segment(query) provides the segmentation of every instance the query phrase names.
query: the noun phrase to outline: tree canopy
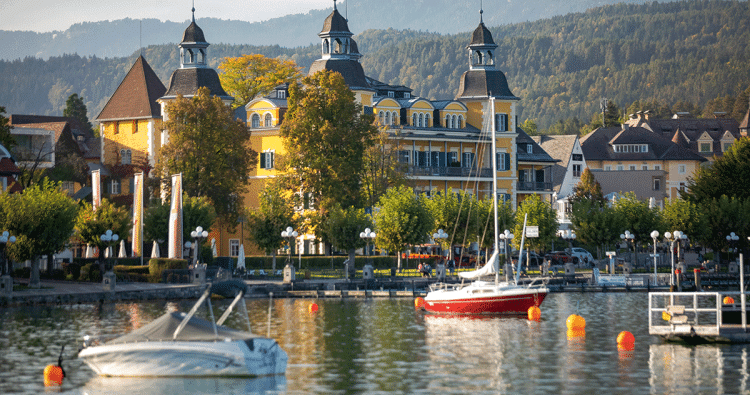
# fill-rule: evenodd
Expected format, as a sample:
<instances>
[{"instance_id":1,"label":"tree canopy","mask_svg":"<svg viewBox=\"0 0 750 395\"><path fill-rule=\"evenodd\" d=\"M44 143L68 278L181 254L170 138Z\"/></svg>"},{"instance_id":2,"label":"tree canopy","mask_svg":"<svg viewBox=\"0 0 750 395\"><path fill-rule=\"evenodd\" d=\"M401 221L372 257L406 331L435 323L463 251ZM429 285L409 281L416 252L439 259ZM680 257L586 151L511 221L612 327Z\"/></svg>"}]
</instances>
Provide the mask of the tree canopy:
<instances>
[{"instance_id":1,"label":"tree canopy","mask_svg":"<svg viewBox=\"0 0 750 395\"><path fill-rule=\"evenodd\" d=\"M92 124L90 122L88 118L87 111L88 111L83 99L83 97L79 97L77 93L73 93L67 98L66 103L66 107L63 112L63 116L73 118L79 121L81 125L87 128L87 130L93 130Z\"/></svg>"},{"instance_id":2,"label":"tree canopy","mask_svg":"<svg viewBox=\"0 0 750 395\"><path fill-rule=\"evenodd\" d=\"M398 254L398 261L400 270L400 252L410 245L420 244L427 240L427 235L434 226L434 222L425 204L424 200L414 194L412 190L405 186L400 186L388 190L381 198L378 205L378 209L375 214L375 221L377 232L376 245L380 248Z\"/></svg>"},{"instance_id":3,"label":"tree canopy","mask_svg":"<svg viewBox=\"0 0 750 395\"><path fill-rule=\"evenodd\" d=\"M339 73L324 70L302 79L302 86L292 85L289 91L288 110L280 131L287 154L283 165L291 189L311 193L322 211L337 204L343 207L363 207L362 183L365 166L365 152L373 145L377 130L373 123L374 117L370 114L363 114L362 107Z\"/></svg>"},{"instance_id":4,"label":"tree canopy","mask_svg":"<svg viewBox=\"0 0 750 395\"><path fill-rule=\"evenodd\" d=\"M12 127L8 118L3 115L5 112L5 107L0 106L0 142L6 149L10 150L16 145L16 141L11 132Z\"/></svg>"},{"instance_id":5,"label":"tree canopy","mask_svg":"<svg viewBox=\"0 0 750 395\"><path fill-rule=\"evenodd\" d=\"M750 160L750 137L742 137L734 142L724 154L709 165L699 167L694 176L688 180L687 193L682 194L684 198L693 202L699 202L719 198L723 195L744 199L750 198Z\"/></svg>"},{"instance_id":6,"label":"tree canopy","mask_svg":"<svg viewBox=\"0 0 750 395\"><path fill-rule=\"evenodd\" d=\"M165 111L169 120L164 124L169 133L169 141L159 152L155 169L157 174L164 178L182 172L184 193L193 197L207 197L212 202L217 214L234 224L239 215L238 198L245 192L250 171L257 163L257 153L248 147L249 135L243 122L235 119L231 110L217 96L211 96L208 88L200 88L195 96L191 98L178 97L167 105Z\"/></svg>"},{"instance_id":7,"label":"tree canopy","mask_svg":"<svg viewBox=\"0 0 750 395\"><path fill-rule=\"evenodd\" d=\"M230 95L235 98L232 108L240 107L245 105L256 97L269 93L274 87L286 83L294 83L301 77L300 68L291 60L282 60L278 58L270 58L260 54L247 54L237 57L225 57L218 67L222 72L219 76L222 85Z\"/></svg>"}]
</instances>

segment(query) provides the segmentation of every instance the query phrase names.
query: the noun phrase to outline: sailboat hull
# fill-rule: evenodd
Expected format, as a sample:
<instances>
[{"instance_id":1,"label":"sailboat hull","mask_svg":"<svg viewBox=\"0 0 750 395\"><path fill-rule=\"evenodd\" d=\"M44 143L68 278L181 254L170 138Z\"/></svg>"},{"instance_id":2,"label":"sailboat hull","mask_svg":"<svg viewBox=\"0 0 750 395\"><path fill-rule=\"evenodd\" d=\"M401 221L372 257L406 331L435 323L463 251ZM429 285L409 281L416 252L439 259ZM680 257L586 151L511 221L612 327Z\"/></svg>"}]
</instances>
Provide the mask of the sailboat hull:
<instances>
[{"instance_id":1,"label":"sailboat hull","mask_svg":"<svg viewBox=\"0 0 750 395\"><path fill-rule=\"evenodd\" d=\"M547 295L548 290L543 287L533 288L511 285L486 285L478 284L462 288L431 291L425 298L424 309L428 312L436 314L475 315L525 315L530 307L534 306L539 307Z\"/></svg>"}]
</instances>

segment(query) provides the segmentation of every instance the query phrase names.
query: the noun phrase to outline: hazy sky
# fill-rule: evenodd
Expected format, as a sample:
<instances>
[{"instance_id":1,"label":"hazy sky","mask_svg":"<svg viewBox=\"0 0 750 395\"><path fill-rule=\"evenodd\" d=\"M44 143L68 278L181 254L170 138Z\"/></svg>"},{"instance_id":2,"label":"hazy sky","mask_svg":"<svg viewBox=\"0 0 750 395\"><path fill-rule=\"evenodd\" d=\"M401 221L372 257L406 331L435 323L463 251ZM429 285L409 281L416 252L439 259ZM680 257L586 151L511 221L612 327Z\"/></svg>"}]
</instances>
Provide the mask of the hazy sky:
<instances>
[{"instance_id":1,"label":"hazy sky","mask_svg":"<svg viewBox=\"0 0 750 395\"><path fill-rule=\"evenodd\" d=\"M71 25L76 23L108 20L154 18L164 21L182 22L191 18L192 0L20 0L0 0L0 30L19 30L41 32L48 32L58 30L65 30ZM310 10L332 8L334 0L195 0L196 18L209 17L253 22L266 20L290 14L306 13Z\"/></svg>"}]
</instances>

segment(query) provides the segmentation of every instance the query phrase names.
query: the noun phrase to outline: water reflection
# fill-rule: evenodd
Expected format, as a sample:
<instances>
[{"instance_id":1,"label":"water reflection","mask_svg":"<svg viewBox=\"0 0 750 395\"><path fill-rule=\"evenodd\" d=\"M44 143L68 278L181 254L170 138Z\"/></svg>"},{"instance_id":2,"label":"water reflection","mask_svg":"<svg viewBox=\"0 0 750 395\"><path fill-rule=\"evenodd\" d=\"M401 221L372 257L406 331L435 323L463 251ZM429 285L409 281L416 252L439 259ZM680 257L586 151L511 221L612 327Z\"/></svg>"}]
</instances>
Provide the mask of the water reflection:
<instances>
[{"instance_id":1,"label":"water reflection","mask_svg":"<svg viewBox=\"0 0 750 395\"><path fill-rule=\"evenodd\" d=\"M282 376L274 376L252 379L234 379L224 378L220 379L208 378L193 379L171 378L116 378L94 377L81 388L75 390L75 393L90 395L104 395L131 394L147 395L152 394L157 395L212 394L266 394L284 392L286 385L286 378Z\"/></svg>"},{"instance_id":2,"label":"water reflection","mask_svg":"<svg viewBox=\"0 0 750 395\"><path fill-rule=\"evenodd\" d=\"M286 376L253 380L207 379L131 379L99 378L75 356L82 335L123 334L162 315L165 311L188 311L193 301L106 304L0 309L0 393L43 393L42 374L45 365L56 362L61 345L66 344L64 366L68 375L59 391L68 394L167 393L261 393L348 394L371 393L392 394L419 393L466 394L529 393L533 394L626 393L749 393L748 345L685 346L665 343L648 335L645 294L550 294L543 305L541 321L530 321L524 318L472 318L425 315L413 309L413 300L273 299L269 318L269 300L247 300L252 331L275 338L290 356ZM567 336L565 321L573 312L586 318L586 334ZM633 333L637 342L631 351L617 349L617 335L625 329ZM246 323L237 315L231 315L226 325L244 330ZM215 300L212 305L218 318L231 301ZM309 307L313 300L320 308L311 314ZM196 314L207 317L205 307Z\"/></svg>"}]
</instances>

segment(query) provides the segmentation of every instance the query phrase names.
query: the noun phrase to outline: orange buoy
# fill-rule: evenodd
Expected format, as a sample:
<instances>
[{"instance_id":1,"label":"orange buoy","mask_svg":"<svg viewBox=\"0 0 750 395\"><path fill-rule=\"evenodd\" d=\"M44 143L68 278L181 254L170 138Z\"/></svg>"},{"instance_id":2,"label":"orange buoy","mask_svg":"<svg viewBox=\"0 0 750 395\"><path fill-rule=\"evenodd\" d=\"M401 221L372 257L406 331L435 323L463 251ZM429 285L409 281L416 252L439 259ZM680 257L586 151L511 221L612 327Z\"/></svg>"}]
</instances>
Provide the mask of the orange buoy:
<instances>
[{"instance_id":1,"label":"orange buoy","mask_svg":"<svg viewBox=\"0 0 750 395\"><path fill-rule=\"evenodd\" d=\"M56 365L47 365L44 370L44 386L57 386L62 385L64 374L63 370L60 366Z\"/></svg>"},{"instance_id":2,"label":"orange buoy","mask_svg":"<svg viewBox=\"0 0 750 395\"><path fill-rule=\"evenodd\" d=\"M734 304L735 302L733 298L729 296L727 296L723 298L723 304Z\"/></svg>"},{"instance_id":3,"label":"orange buoy","mask_svg":"<svg viewBox=\"0 0 750 395\"><path fill-rule=\"evenodd\" d=\"M313 304L310 304L308 309L310 313L312 313L317 312L319 308L317 304L315 303L311 303Z\"/></svg>"},{"instance_id":4,"label":"orange buoy","mask_svg":"<svg viewBox=\"0 0 750 395\"><path fill-rule=\"evenodd\" d=\"M536 321L540 320L541 316L541 311L539 307L537 306L530 306L527 312L528 318L529 320Z\"/></svg>"},{"instance_id":5,"label":"orange buoy","mask_svg":"<svg viewBox=\"0 0 750 395\"><path fill-rule=\"evenodd\" d=\"M617 345L618 351L630 353L631 354L625 354L625 356L632 356L632 351L634 351L634 344L619 344Z\"/></svg>"},{"instance_id":6,"label":"orange buoy","mask_svg":"<svg viewBox=\"0 0 750 395\"><path fill-rule=\"evenodd\" d=\"M576 314L572 314L567 319L566 323L568 330L575 331L585 330L586 323L584 318Z\"/></svg>"},{"instance_id":7,"label":"orange buoy","mask_svg":"<svg viewBox=\"0 0 750 395\"><path fill-rule=\"evenodd\" d=\"M617 337L617 342L618 346L622 346L624 348L632 348L634 345L635 340L634 336L631 332L627 331L621 331Z\"/></svg>"},{"instance_id":8,"label":"orange buoy","mask_svg":"<svg viewBox=\"0 0 750 395\"><path fill-rule=\"evenodd\" d=\"M424 307L424 299L421 297L417 297L414 302L415 308L418 309L423 309Z\"/></svg>"}]
</instances>

